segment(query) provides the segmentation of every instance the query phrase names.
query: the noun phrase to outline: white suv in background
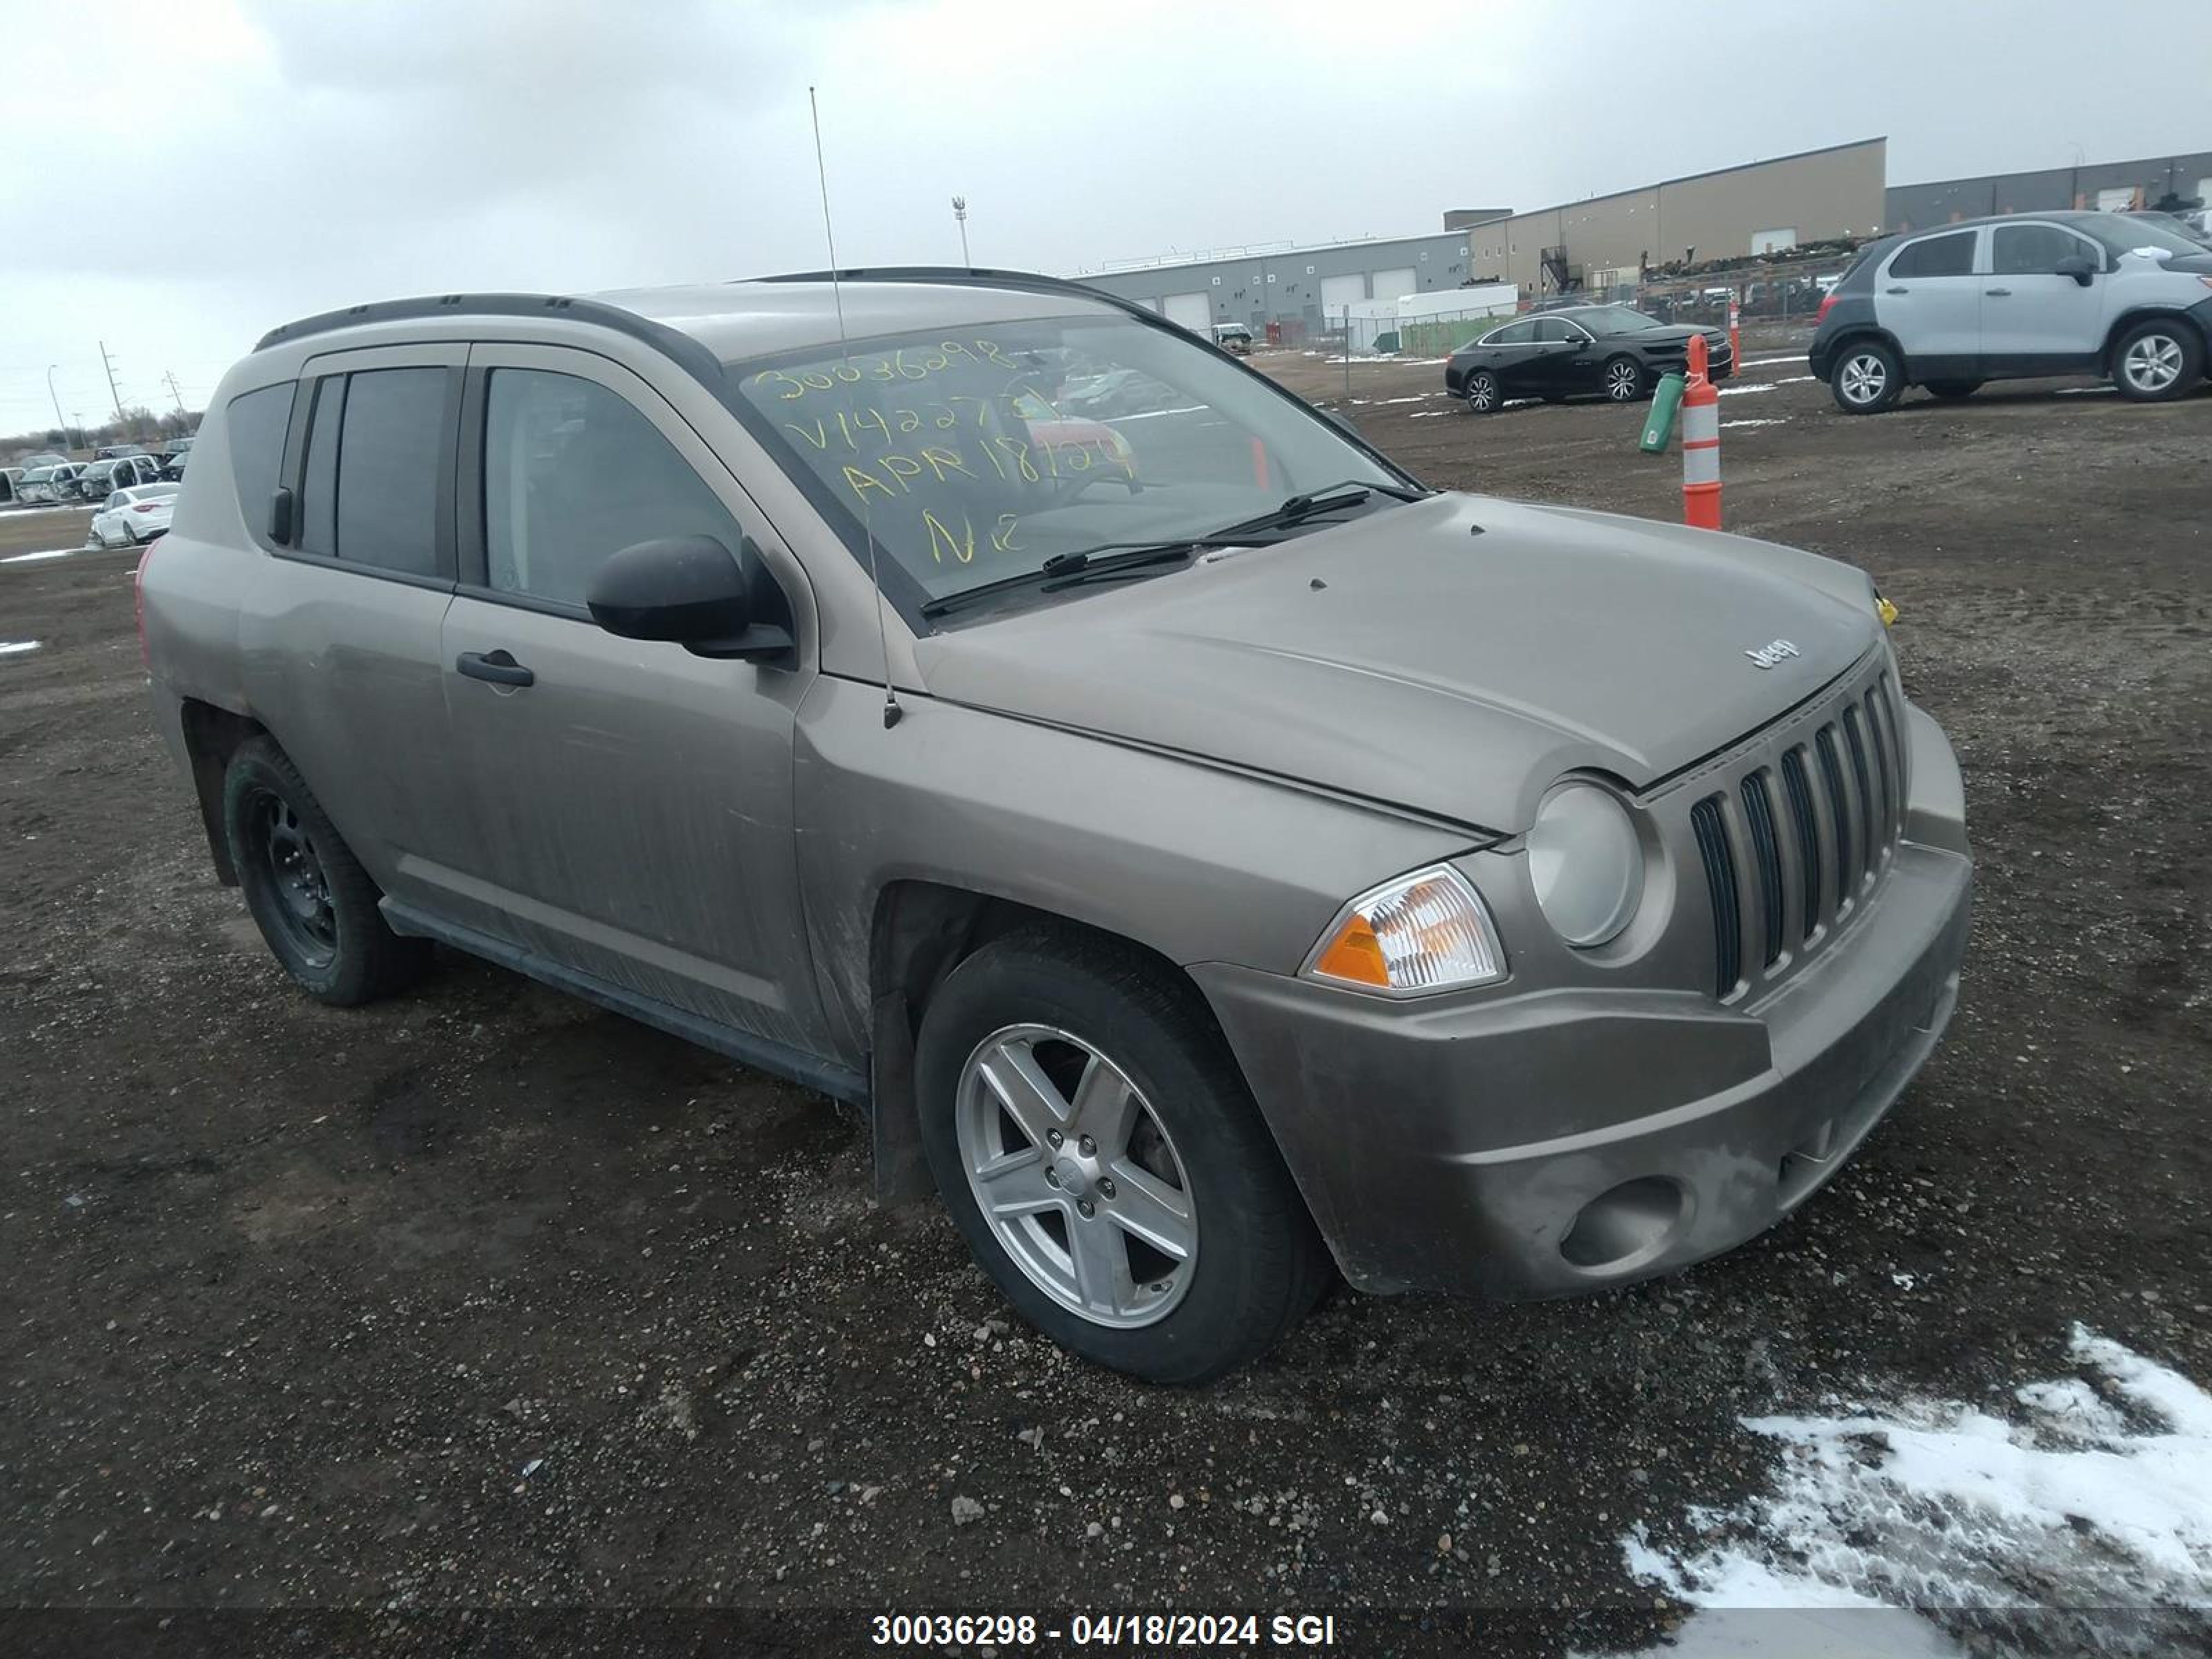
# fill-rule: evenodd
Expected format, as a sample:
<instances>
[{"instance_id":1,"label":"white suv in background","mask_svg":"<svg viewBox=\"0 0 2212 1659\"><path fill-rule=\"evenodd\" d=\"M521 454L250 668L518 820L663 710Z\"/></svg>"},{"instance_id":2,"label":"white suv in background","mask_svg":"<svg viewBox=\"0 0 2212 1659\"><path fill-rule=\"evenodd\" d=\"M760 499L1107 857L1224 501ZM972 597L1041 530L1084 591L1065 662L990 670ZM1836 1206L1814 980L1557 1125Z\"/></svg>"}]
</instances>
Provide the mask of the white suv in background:
<instances>
[{"instance_id":1,"label":"white suv in background","mask_svg":"<svg viewBox=\"0 0 2212 1659\"><path fill-rule=\"evenodd\" d=\"M1846 413L1873 413L1893 406L1909 384L1943 398L1965 397L1991 379L2081 374L2109 377L2124 397L2154 401L2183 395L2200 380L2212 343L2212 251L2141 217L2096 212L2057 212L1967 221L1872 244L1823 303L1809 360Z\"/></svg>"}]
</instances>

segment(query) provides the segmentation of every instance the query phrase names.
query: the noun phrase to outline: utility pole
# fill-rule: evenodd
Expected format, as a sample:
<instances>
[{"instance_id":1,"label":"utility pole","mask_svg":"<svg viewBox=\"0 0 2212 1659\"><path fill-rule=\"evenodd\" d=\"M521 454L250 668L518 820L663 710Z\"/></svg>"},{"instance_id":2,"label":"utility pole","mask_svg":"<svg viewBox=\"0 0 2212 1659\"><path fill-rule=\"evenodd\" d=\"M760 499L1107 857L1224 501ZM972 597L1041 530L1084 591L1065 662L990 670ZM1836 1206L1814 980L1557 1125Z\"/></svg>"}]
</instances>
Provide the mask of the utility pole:
<instances>
[{"instance_id":1,"label":"utility pole","mask_svg":"<svg viewBox=\"0 0 2212 1659\"><path fill-rule=\"evenodd\" d=\"M963 268L972 266L964 224L967 215L967 204L964 196L953 196L951 200L958 228L963 253Z\"/></svg>"},{"instance_id":2,"label":"utility pole","mask_svg":"<svg viewBox=\"0 0 2212 1659\"><path fill-rule=\"evenodd\" d=\"M50 364L47 372L50 397L52 400L57 419L57 426L61 431L63 442L66 447L68 441L67 425L54 384L53 376L55 369L58 366Z\"/></svg>"},{"instance_id":3,"label":"utility pole","mask_svg":"<svg viewBox=\"0 0 2212 1659\"><path fill-rule=\"evenodd\" d=\"M118 427L124 423L125 418L114 377L113 366L103 340L99 343L104 367L106 370Z\"/></svg>"},{"instance_id":4,"label":"utility pole","mask_svg":"<svg viewBox=\"0 0 2212 1659\"><path fill-rule=\"evenodd\" d=\"M173 369L164 372L164 378L171 392L178 415L181 418L185 417L185 411Z\"/></svg>"}]
</instances>

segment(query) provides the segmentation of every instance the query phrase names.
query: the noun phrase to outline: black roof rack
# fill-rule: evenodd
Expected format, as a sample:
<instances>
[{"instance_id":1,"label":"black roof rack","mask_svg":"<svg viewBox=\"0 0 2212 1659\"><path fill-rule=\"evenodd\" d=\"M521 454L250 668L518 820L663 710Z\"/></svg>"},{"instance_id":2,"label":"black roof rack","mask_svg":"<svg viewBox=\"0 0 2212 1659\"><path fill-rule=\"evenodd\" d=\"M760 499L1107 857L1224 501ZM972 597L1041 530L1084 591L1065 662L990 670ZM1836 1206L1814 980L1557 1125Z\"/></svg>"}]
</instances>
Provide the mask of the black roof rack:
<instances>
[{"instance_id":1,"label":"black roof rack","mask_svg":"<svg viewBox=\"0 0 2212 1659\"><path fill-rule=\"evenodd\" d=\"M647 344L712 385L720 380L720 363L700 341L666 325L606 302L581 297L509 293L422 296L365 303L299 319L269 331L255 343L257 351L323 333L377 323L448 316L556 317L608 328Z\"/></svg>"}]
</instances>

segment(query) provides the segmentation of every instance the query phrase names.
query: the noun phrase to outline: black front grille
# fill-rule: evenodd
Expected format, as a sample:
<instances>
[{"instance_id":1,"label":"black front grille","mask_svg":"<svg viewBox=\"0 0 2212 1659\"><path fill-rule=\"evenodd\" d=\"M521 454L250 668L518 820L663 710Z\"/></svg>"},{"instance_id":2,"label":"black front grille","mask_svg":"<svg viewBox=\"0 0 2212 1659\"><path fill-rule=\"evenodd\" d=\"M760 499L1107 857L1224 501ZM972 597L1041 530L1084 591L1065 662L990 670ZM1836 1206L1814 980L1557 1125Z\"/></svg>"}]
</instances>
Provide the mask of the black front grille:
<instances>
[{"instance_id":1,"label":"black front grille","mask_svg":"<svg viewBox=\"0 0 2212 1659\"><path fill-rule=\"evenodd\" d=\"M1783 948L1784 925L1784 888L1780 851L1765 775L1759 771L1743 780L1741 792L1753 854L1756 866L1764 930L1764 963L1770 967L1778 959Z\"/></svg>"},{"instance_id":2,"label":"black front grille","mask_svg":"<svg viewBox=\"0 0 2212 1659\"><path fill-rule=\"evenodd\" d=\"M1724 999L1733 993L1741 975L1741 933L1735 865L1717 797L1698 802L1692 810L1692 821L1711 899L1716 951L1715 995Z\"/></svg>"},{"instance_id":3,"label":"black front grille","mask_svg":"<svg viewBox=\"0 0 2212 1659\"><path fill-rule=\"evenodd\" d=\"M1851 830L1849 809L1832 726L1824 726L1817 734L1816 750L1829 803L1835 847L1838 902L1848 895L1850 883L1847 872L1853 870Z\"/></svg>"},{"instance_id":4,"label":"black front grille","mask_svg":"<svg viewBox=\"0 0 2212 1659\"><path fill-rule=\"evenodd\" d=\"M1793 747L1784 755L1781 769L1796 833L1802 880L1802 938L1809 939L1819 924L1822 889L1820 845L1809 785L1801 750Z\"/></svg>"},{"instance_id":5,"label":"black front grille","mask_svg":"<svg viewBox=\"0 0 2212 1659\"><path fill-rule=\"evenodd\" d=\"M1793 973L1797 964L1824 948L1875 889L1903 830L1907 791L1899 710L1886 677L1879 677L1806 718L1784 736L1753 747L1690 811L1691 831L1711 899L1716 993L1726 1001Z\"/></svg>"}]
</instances>

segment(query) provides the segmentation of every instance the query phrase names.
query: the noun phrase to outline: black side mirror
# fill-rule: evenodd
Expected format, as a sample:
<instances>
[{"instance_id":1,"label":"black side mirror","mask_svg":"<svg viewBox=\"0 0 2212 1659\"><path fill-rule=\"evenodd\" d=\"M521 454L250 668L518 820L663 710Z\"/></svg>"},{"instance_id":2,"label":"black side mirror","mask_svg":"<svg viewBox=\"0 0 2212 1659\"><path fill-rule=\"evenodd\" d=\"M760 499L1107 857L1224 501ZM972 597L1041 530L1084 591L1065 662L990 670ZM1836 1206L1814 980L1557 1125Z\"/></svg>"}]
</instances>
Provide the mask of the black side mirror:
<instances>
[{"instance_id":1,"label":"black side mirror","mask_svg":"<svg viewBox=\"0 0 2212 1659\"><path fill-rule=\"evenodd\" d=\"M2055 273L2069 276L2081 287L2089 286L2096 270L2096 263L2087 253L2074 253L2061 258L2053 267Z\"/></svg>"},{"instance_id":2,"label":"black side mirror","mask_svg":"<svg viewBox=\"0 0 2212 1659\"><path fill-rule=\"evenodd\" d=\"M719 659L769 660L787 657L795 647L787 628L755 620L750 581L738 556L713 537L665 538L634 544L612 554L587 587L586 605L598 625L617 637L678 643L697 656Z\"/></svg>"}]
</instances>

